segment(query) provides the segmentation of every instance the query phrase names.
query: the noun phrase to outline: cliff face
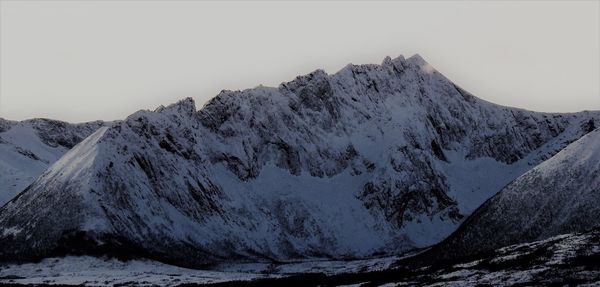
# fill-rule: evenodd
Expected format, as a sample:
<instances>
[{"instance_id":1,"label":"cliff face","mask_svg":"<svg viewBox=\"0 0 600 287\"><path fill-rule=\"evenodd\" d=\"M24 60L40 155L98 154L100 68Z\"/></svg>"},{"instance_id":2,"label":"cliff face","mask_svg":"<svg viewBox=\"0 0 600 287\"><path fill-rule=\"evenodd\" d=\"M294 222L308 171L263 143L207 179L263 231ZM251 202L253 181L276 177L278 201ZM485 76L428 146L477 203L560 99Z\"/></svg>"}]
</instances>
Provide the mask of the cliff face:
<instances>
[{"instance_id":1,"label":"cliff face","mask_svg":"<svg viewBox=\"0 0 600 287\"><path fill-rule=\"evenodd\" d=\"M273 88L262 87L241 91L223 91L198 111L190 98L154 111L138 111L122 121L100 129L76 146L46 171L24 192L0 210L0 243L16 247L0 252L1 259L32 258L61 253L101 253L123 248L141 255L193 266L223 260L270 259L282 261L310 257L346 258L399 253L438 242L453 231L465 216L508 183L586 133L600 114L593 112L566 114L538 113L495 105L476 98L452 83L417 55L410 58L385 59L381 65L350 65L331 76L320 70Z\"/></svg>"}]
</instances>

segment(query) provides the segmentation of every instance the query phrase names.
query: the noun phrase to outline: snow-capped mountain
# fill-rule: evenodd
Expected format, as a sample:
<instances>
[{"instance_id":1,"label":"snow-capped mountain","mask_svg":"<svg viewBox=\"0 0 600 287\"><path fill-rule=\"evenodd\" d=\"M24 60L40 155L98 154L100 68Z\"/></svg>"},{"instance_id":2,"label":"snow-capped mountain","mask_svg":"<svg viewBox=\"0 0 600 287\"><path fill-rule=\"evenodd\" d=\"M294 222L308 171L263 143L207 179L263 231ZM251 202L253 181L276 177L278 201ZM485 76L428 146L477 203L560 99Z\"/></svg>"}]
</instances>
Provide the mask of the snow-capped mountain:
<instances>
[{"instance_id":1,"label":"snow-capped mountain","mask_svg":"<svg viewBox=\"0 0 600 287\"><path fill-rule=\"evenodd\" d=\"M474 212L457 231L447 239L419 258L425 261L463 257L492 250L503 246L534 241L565 233L582 232L600 226L600 129L596 129L568 146L551 158L535 167L508 185Z\"/></svg>"},{"instance_id":2,"label":"snow-capped mountain","mask_svg":"<svg viewBox=\"0 0 600 287\"><path fill-rule=\"evenodd\" d=\"M600 116L598 112L563 114L539 113L499 106L479 99L453 84L416 54L410 58L385 59L381 65L349 65L331 76L319 70L274 88L262 87L241 91L223 91L198 111L190 98L154 111L138 111L123 121L99 129L58 160L24 192L0 209L0 245L14 247L0 250L0 258L6 260L25 259L64 254L127 252L185 265L195 266L220 260L267 259L282 261L309 257L350 258L402 252L436 243L454 231L463 218L508 183L589 131Z\"/></svg>"},{"instance_id":3,"label":"snow-capped mountain","mask_svg":"<svg viewBox=\"0 0 600 287\"><path fill-rule=\"evenodd\" d=\"M99 128L103 123L99 121L79 124L71 124L59 121L44 119L32 119L19 122L0 119L0 206L8 201L30 184L53 163L76 144Z\"/></svg>"}]
</instances>

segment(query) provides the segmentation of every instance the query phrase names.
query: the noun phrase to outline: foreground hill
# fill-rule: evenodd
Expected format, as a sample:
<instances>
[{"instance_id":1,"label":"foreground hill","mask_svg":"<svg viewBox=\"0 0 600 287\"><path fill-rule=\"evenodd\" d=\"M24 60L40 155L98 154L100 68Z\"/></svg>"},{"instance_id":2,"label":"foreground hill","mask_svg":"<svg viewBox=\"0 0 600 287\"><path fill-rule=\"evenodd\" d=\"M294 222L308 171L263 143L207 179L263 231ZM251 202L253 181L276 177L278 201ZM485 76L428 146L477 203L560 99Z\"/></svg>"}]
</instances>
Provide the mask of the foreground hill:
<instances>
[{"instance_id":1,"label":"foreground hill","mask_svg":"<svg viewBox=\"0 0 600 287\"><path fill-rule=\"evenodd\" d=\"M8 121L0 118L0 206L7 202L30 184L53 163L75 145L98 129L103 123L99 121L79 124L72 124L64 122L46 119L32 119L19 122L15 121Z\"/></svg>"},{"instance_id":2,"label":"foreground hill","mask_svg":"<svg viewBox=\"0 0 600 287\"><path fill-rule=\"evenodd\" d=\"M241 91L223 91L198 111L190 98L154 111L138 111L123 121L101 128L76 146L48 169L25 191L0 209L0 245L13 247L0 250L1 260L24 260L64 254L125 254L148 257L182 265L197 266L225 260L289 260L301 258L350 258L399 253L437 243L457 228L462 219L509 182L591 130L600 115L596 112L561 114L539 113L495 105L476 98L455 85L418 56L385 60L381 65L349 65L332 76L319 70L273 88L262 87Z\"/></svg>"},{"instance_id":3,"label":"foreground hill","mask_svg":"<svg viewBox=\"0 0 600 287\"><path fill-rule=\"evenodd\" d=\"M433 262L442 259L451 259L483 253L503 246L534 241L565 233L582 232L600 226L600 129L596 129L567 147L551 158L532 169L507 186L498 194L486 202L469 217L454 234L422 256L416 258L427 262Z\"/></svg>"}]
</instances>

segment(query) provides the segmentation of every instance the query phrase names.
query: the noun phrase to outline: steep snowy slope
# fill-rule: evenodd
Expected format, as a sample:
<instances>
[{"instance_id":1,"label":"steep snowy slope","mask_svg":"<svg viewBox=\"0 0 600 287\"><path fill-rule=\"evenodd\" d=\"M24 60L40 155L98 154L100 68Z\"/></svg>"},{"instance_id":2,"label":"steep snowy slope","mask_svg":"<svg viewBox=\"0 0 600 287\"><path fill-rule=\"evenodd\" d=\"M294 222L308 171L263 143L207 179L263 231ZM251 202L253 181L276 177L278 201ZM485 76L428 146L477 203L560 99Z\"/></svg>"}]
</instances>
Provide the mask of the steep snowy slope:
<instances>
[{"instance_id":1,"label":"steep snowy slope","mask_svg":"<svg viewBox=\"0 0 600 287\"><path fill-rule=\"evenodd\" d=\"M551 158L532 169L507 186L498 194L478 208L454 234L427 253L420 256L425 262L445 258L455 258L492 250L503 246L543 239L560 234L585 231L600 225L600 129L597 129L567 147Z\"/></svg>"},{"instance_id":2,"label":"steep snowy slope","mask_svg":"<svg viewBox=\"0 0 600 287\"><path fill-rule=\"evenodd\" d=\"M8 201L30 184L47 168L77 143L101 126L103 122L94 122L79 124L71 124L63 122L45 119L35 119L18 122L5 120L0 118L0 206Z\"/></svg>"},{"instance_id":3,"label":"steep snowy slope","mask_svg":"<svg viewBox=\"0 0 600 287\"><path fill-rule=\"evenodd\" d=\"M66 253L98 253L127 251L180 264L195 265L223 260L248 259L287 260L310 257L348 258L400 252L436 243L452 232L467 214L509 182L590 130L599 113L548 114L498 106L476 98L456 86L417 55L410 58L385 59L382 65L349 65L332 76L319 70L273 88L263 87L242 91L223 91L197 112L191 98L153 111L138 111L122 122L98 130L54 164L23 193L0 210L0 245L14 248L0 250L0 259L33 258Z\"/></svg>"}]
</instances>

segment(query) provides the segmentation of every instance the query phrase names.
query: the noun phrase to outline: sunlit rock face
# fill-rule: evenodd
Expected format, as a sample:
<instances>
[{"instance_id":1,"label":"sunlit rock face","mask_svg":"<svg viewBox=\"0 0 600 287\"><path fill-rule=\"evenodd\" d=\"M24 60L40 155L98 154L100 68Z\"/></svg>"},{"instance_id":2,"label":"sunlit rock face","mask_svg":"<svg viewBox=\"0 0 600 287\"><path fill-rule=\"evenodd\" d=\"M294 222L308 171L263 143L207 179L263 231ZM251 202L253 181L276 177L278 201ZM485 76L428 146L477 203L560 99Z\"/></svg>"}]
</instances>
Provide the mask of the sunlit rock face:
<instances>
[{"instance_id":1,"label":"sunlit rock face","mask_svg":"<svg viewBox=\"0 0 600 287\"><path fill-rule=\"evenodd\" d=\"M598 113L549 114L499 106L480 100L455 85L418 56L385 60L381 65L349 65L331 76L319 70L273 88L262 87L241 91L223 91L198 111L190 98L152 111L138 111L123 121L101 128L76 146L47 170L25 192L0 209L0 244L14 246L0 251L3 260L34 258L65 253L106 254L127 252L180 264L196 266L224 260L291 260L305 258L354 258L403 252L437 243L453 231L465 216L509 182L588 132L585 125L596 120Z\"/></svg>"}]
</instances>

